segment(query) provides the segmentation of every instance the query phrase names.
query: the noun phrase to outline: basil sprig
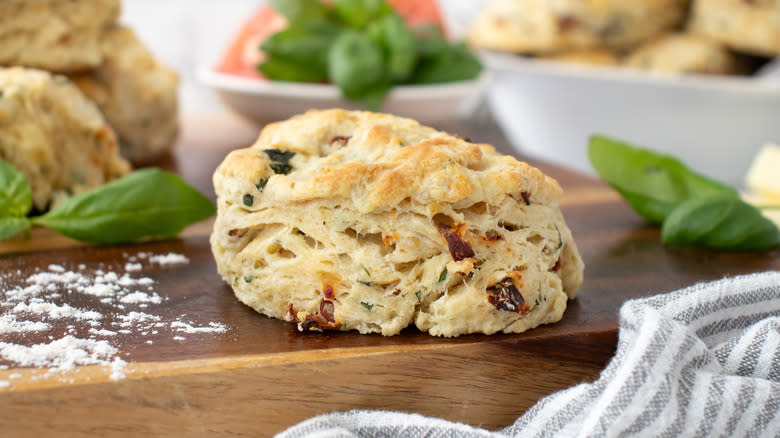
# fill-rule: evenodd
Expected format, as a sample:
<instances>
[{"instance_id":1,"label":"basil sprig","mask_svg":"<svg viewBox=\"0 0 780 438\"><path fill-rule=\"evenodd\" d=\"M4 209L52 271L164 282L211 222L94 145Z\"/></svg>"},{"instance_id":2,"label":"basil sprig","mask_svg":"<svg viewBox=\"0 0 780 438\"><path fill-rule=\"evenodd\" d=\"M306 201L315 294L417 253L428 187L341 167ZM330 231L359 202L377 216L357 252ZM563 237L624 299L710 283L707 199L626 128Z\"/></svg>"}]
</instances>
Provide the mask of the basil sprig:
<instances>
[{"instance_id":1,"label":"basil sprig","mask_svg":"<svg viewBox=\"0 0 780 438\"><path fill-rule=\"evenodd\" d=\"M692 246L717 249L754 250L768 249L780 245L780 231L774 223L762 215L760 210L742 201L734 188L693 171L672 156L657 153L648 149L635 147L627 143L601 136L594 136L590 141L588 149L589 160L602 179L621 194L637 213L652 223L662 224L662 239L665 244Z\"/></svg>"},{"instance_id":2,"label":"basil sprig","mask_svg":"<svg viewBox=\"0 0 780 438\"><path fill-rule=\"evenodd\" d=\"M0 159L0 181L14 181L15 185L2 187L0 197L0 241L29 230L31 225L40 225L53 229L66 236L83 241L107 244L130 242L146 237L157 238L169 238L175 236L188 225L210 217L215 213L215 207L209 199L187 184L177 175L154 168L139 170L107 184L71 197L42 216L27 217L32 204L32 192L24 176L9 164Z\"/></svg>"},{"instance_id":3,"label":"basil sprig","mask_svg":"<svg viewBox=\"0 0 780 438\"><path fill-rule=\"evenodd\" d=\"M392 86L400 84L427 84L471 79L479 75L483 66L464 44L449 44L434 25L412 30L385 0L337 0L331 5L325 5L318 0L271 0L272 6L289 20L288 27L268 38L259 48L266 53L265 60L257 67L262 74L272 80L303 82L330 82L337 86L345 98L361 103L369 109L378 110Z\"/></svg>"}]
</instances>

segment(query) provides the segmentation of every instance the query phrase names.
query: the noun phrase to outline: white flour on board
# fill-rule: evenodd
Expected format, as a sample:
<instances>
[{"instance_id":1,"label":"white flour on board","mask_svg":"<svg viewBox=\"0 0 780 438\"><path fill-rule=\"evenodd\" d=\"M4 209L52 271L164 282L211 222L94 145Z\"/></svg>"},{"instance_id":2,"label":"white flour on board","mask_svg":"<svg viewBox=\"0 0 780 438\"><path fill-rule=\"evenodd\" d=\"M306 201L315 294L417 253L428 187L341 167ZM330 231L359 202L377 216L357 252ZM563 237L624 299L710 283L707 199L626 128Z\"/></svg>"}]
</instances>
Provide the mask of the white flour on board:
<instances>
[{"instance_id":1,"label":"white flour on board","mask_svg":"<svg viewBox=\"0 0 780 438\"><path fill-rule=\"evenodd\" d=\"M80 264L73 269L59 264L51 264L45 269L23 279L19 270L0 274L0 360L22 367L31 367L46 370L47 374L71 370L83 365L105 366L111 371L110 378L114 380L125 378L124 370L127 364L115 340L119 334L143 338L163 334L178 342L187 340L187 336L225 333L229 330L225 324L213 321L201 322L189 320L186 315L180 315L170 322L153 312L153 308L168 299L154 290L155 280L149 277L137 277L132 274L143 270L143 262L162 266L189 263L187 256L175 253L157 254L143 252L133 255L125 254L124 273L96 268L90 275L88 265ZM74 307L60 299L73 294L87 296L110 308L110 313L105 314L95 309ZM19 342L25 334L50 331L54 326L67 328L61 337L48 336L48 342L31 345ZM13 387L13 382L0 379L0 388ZM144 344L153 344L152 339L145 339ZM83 333L87 337L77 337L76 333ZM7 365L1 365L0 369L7 369ZM11 337L17 342L7 342Z\"/></svg>"},{"instance_id":2,"label":"white flour on board","mask_svg":"<svg viewBox=\"0 0 780 438\"><path fill-rule=\"evenodd\" d=\"M162 255L149 255L148 259L150 262L155 263L162 265L189 263L189 259L185 256L180 254L172 253Z\"/></svg>"}]
</instances>

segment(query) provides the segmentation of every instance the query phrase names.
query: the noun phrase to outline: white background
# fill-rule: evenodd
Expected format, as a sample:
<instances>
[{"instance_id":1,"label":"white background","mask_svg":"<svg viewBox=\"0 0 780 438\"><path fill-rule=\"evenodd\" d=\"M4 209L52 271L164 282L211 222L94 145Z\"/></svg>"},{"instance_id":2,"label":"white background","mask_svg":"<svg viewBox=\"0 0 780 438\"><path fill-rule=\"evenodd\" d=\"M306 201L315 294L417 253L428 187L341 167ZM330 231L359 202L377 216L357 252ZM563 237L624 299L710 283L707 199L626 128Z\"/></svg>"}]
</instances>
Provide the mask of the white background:
<instances>
[{"instance_id":1,"label":"white background","mask_svg":"<svg viewBox=\"0 0 780 438\"><path fill-rule=\"evenodd\" d=\"M179 73L181 77L180 98L182 113L199 113L223 110L222 105L212 93L197 81L196 72L198 66L204 64L214 64L232 37L242 24L263 1L252 0L123 0L122 21L134 29L141 40L145 42L151 51Z\"/></svg>"}]
</instances>

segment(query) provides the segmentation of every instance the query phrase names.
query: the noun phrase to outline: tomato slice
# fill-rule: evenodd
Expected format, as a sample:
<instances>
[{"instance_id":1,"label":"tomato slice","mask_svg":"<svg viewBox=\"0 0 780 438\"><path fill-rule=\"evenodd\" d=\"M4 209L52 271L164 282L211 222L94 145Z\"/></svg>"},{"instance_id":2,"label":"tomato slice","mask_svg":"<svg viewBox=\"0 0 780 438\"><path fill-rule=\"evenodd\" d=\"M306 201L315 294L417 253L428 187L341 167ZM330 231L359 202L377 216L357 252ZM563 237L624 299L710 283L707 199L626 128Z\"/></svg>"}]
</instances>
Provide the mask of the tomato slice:
<instances>
[{"instance_id":1,"label":"tomato slice","mask_svg":"<svg viewBox=\"0 0 780 438\"><path fill-rule=\"evenodd\" d=\"M262 55L258 47L264 40L285 27L287 23L286 19L269 6L265 6L260 9L242 25L239 32L230 44L221 61L217 67L217 71L239 76L253 78L264 78L257 70L257 66L262 60Z\"/></svg>"},{"instance_id":2,"label":"tomato slice","mask_svg":"<svg viewBox=\"0 0 780 438\"><path fill-rule=\"evenodd\" d=\"M270 36L286 27L288 20L269 6L264 6L257 10L241 27L239 31L228 47L217 67L217 71L238 76L259 79L265 78L257 71L257 65L263 61L263 55L258 46ZM441 31L445 30L438 5L435 0L388 0L410 27L417 27L424 24L432 23L438 26Z\"/></svg>"},{"instance_id":3,"label":"tomato slice","mask_svg":"<svg viewBox=\"0 0 780 438\"><path fill-rule=\"evenodd\" d=\"M407 25L413 28L421 25L433 23L438 26L440 30L444 33L445 29L437 2L434 0L387 0L394 7L401 17L406 21Z\"/></svg>"}]
</instances>

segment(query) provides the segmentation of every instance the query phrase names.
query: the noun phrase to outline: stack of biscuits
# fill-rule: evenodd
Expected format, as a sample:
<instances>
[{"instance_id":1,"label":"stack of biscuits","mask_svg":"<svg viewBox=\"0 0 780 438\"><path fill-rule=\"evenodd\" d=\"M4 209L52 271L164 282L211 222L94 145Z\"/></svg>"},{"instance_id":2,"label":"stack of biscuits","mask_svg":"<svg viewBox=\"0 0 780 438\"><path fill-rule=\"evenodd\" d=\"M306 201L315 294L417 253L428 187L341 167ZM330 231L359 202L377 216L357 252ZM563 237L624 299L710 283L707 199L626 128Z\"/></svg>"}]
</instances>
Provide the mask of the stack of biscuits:
<instances>
[{"instance_id":1,"label":"stack of biscuits","mask_svg":"<svg viewBox=\"0 0 780 438\"><path fill-rule=\"evenodd\" d=\"M177 87L179 79L176 73L155 59L130 29L119 24L120 0L3 0L0 4L0 157L22 171L33 189L36 209L44 210L70 195L92 188L129 172L132 164L143 164L157 158L172 146L178 131Z\"/></svg>"},{"instance_id":2,"label":"stack of biscuits","mask_svg":"<svg viewBox=\"0 0 780 438\"><path fill-rule=\"evenodd\" d=\"M470 44L477 48L517 53L551 60L603 66L619 66L661 73L745 74L764 57L780 56L780 0L631 0L562 0L558 1L526 0L491 0L474 23L469 36Z\"/></svg>"}]
</instances>

